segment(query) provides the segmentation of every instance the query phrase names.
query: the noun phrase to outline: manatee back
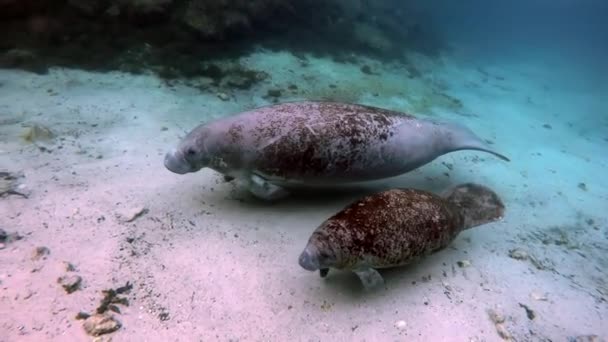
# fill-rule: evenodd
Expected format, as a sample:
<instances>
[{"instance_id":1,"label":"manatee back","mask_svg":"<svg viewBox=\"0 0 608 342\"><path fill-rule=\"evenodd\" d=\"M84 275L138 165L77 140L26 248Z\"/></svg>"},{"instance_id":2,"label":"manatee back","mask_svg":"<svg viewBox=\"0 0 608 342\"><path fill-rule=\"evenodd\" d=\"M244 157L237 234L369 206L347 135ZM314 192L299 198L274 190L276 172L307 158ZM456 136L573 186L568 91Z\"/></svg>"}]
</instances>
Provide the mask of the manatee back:
<instances>
[{"instance_id":1,"label":"manatee back","mask_svg":"<svg viewBox=\"0 0 608 342\"><path fill-rule=\"evenodd\" d=\"M378 179L396 175L388 169L390 174L383 174L383 167L391 162L393 158L390 154L377 158L395 136L395 128L405 120L410 120L414 118L404 114L388 110L360 105L329 102L295 102L257 109L255 114L257 118L254 123L250 121L250 135L255 137L252 142L258 151L253 168L268 178L311 180L321 179L326 180L354 181Z\"/></svg>"},{"instance_id":2,"label":"manatee back","mask_svg":"<svg viewBox=\"0 0 608 342\"><path fill-rule=\"evenodd\" d=\"M339 262L336 268L351 268L364 265L376 268L392 267L406 264L445 247L453 240L463 227L462 217L450 204L439 196L424 191L412 189L393 189L362 198L329 219L320 227L318 234L337 251Z\"/></svg>"}]
</instances>

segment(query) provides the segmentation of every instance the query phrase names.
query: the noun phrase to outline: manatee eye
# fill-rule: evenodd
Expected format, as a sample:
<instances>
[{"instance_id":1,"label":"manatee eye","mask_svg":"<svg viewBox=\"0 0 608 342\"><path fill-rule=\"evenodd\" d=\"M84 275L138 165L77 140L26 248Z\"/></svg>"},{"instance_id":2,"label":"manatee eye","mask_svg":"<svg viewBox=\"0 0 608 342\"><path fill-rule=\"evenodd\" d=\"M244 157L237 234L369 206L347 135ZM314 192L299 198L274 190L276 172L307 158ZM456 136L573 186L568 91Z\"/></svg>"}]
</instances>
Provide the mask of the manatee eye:
<instances>
[{"instance_id":1,"label":"manatee eye","mask_svg":"<svg viewBox=\"0 0 608 342\"><path fill-rule=\"evenodd\" d=\"M186 155L189 157L193 157L192 156L196 155L196 151L192 148L190 148L186 151Z\"/></svg>"}]
</instances>

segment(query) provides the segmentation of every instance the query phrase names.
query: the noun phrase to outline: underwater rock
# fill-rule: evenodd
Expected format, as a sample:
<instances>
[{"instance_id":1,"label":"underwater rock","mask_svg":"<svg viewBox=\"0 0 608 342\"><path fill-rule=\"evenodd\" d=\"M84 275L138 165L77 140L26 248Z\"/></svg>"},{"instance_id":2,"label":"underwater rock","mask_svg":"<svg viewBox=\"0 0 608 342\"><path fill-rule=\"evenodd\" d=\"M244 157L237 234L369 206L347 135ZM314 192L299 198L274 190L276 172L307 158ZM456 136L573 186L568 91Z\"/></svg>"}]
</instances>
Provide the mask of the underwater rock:
<instances>
[{"instance_id":1,"label":"underwater rock","mask_svg":"<svg viewBox=\"0 0 608 342\"><path fill-rule=\"evenodd\" d=\"M98 336L114 332L121 327L121 323L112 315L106 313L102 314L96 314L92 315L84 320L83 327L87 334L94 336Z\"/></svg>"},{"instance_id":2,"label":"underwater rock","mask_svg":"<svg viewBox=\"0 0 608 342\"><path fill-rule=\"evenodd\" d=\"M460 268L465 268L471 266L471 262L468 260L461 260L463 261L458 261L457 264Z\"/></svg>"},{"instance_id":3,"label":"underwater rock","mask_svg":"<svg viewBox=\"0 0 608 342\"><path fill-rule=\"evenodd\" d=\"M230 98L226 93L220 92L216 94L218 95L217 96L220 100L224 101L228 101Z\"/></svg>"},{"instance_id":4,"label":"underwater rock","mask_svg":"<svg viewBox=\"0 0 608 342\"><path fill-rule=\"evenodd\" d=\"M517 260L527 260L528 258L529 257L527 252L521 249L517 248L518 249L513 249L509 250L509 257L510 257Z\"/></svg>"},{"instance_id":5,"label":"underwater rock","mask_svg":"<svg viewBox=\"0 0 608 342\"><path fill-rule=\"evenodd\" d=\"M57 281L64 289L69 295L79 289L82 282L82 278L80 276L76 275L67 275L60 277Z\"/></svg>"},{"instance_id":6,"label":"underwater rock","mask_svg":"<svg viewBox=\"0 0 608 342\"><path fill-rule=\"evenodd\" d=\"M47 142L52 140L56 135L47 127L40 124L35 123L25 128L27 129L21 135L24 140L29 143L42 142Z\"/></svg>"}]
</instances>

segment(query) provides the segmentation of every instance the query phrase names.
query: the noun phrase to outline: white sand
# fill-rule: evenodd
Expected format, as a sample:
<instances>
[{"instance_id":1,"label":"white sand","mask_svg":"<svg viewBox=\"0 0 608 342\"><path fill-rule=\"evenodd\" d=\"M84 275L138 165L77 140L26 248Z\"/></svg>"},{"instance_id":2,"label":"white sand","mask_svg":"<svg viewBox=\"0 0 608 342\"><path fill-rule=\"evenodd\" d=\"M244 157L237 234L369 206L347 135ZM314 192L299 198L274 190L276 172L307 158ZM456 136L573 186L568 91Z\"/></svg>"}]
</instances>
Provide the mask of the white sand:
<instances>
[{"instance_id":1,"label":"white sand","mask_svg":"<svg viewBox=\"0 0 608 342\"><path fill-rule=\"evenodd\" d=\"M254 91L230 92L231 100L223 103L216 95L185 86L168 87L154 77L55 70L44 76L9 70L0 71L0 171L23 172L28 199L15 196L0 198L0 228L25 236L0 248L0 341L73 341L90 339L74 316L80 311L93 312L102 297L101 290L132 283L128 307L120 305L122 328L109 336L115 341L290 341L496 341L500 339L487 311L491 309L505 316L504 328L518 341L563 340L571 336L594 334L607 338L608 290L607 163L608 123L605 80L588 68L557 74L559 61L534 60L506 63L505 59L476 64L464 54L459 58L436 63L412 56L423 79L409 79L404 68L368 62L382 76L364 75L357 65L339 65L310 57L307 68L288 54L261 53L247 57L243 63L270 73L273 77ZM297 196L273 205L258 202L209 170L180 177L163 168L162 155L198 122L270 103L262 97L270 87L285 89L292 83L299 87L299 94L280 98L284 101L333 95L348 100L463 122L513 160L508 164L483 153L465 152L451 153L408 175L377 184L381 187L408 186L438 191L457 182L476 181L492 187L503 197L508 209L505 220L463 232L449 248L412 266L383 272L388 289L365 294L355 276L332 271L326 280L299 267L296 260L314 227L362 193ZM48 153L19 139L23 123L41 122L58 134ZM82 289L68 295L55 280L66 273L64 261L74 264L83 280ZM143 206L149 211L131 223L122 222L116 215ZM510 258L509 249L523 248L540 265ZM453 112L441 92L462 100L464 108ZM420 97L432 98L440 105L420 113ZM45 260L31 260L37 246L51 249ZM520 303L533 310L537 317L530 321ZM449 177L442 174L449 170L442 163L454 164ZM470 261L470 267L459 268L457 261ZM587 192L577 186L584 181Z\"/></svg>"}]
</instances>

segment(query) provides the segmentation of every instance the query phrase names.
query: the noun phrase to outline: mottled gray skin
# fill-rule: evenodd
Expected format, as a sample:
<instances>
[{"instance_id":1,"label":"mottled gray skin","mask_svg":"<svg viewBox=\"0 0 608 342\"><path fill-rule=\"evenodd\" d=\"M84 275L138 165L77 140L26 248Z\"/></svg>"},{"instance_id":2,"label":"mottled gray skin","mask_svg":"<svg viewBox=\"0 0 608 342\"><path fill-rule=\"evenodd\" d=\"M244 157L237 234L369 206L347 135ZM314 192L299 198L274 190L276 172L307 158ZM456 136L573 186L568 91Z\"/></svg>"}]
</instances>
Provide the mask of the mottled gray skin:
<instances>
[{"instance_id":1,"label":"mottled gray skin","mask_svg":"<svg viewBox=\"0 0 608 342\"><path fill-rule=\"evenodd\" d=\"M283 188L292 185L331 185L369 181L392 177L411 171L446 153L467 149L486 151L506 160L507 158L493 151L468 129L451 124L419 119L403 113L367 106L345 103L304 101L280 104L256 109L200 125L190 132L175 149L167 153L165 160L166 169L179 174L193 172L208 167L225 175L228 179L235 178L248 180L250 189L257 196L269 199L282 196L286 193Z\"/></svg>"},{"instance_id":2,"label":"mottled gray skin","mask_svg":"<svg viewBox=\"0 0 608 342\"><path fill-rule=\"evenodd\" d=\"M504 205L498 196L491 190L480 185L470 183L457 186L440 196L426 191L411 189L394 189L367 196L351 204L324 222L314 231L299 258L299 265L309 271L320 271L322 277L326 276L329 268L353 271L359 276L365 288L370 289L383 284L383 279L375 269L401 266L412 263L420 258L440 250L448 246L462 230L477 226L500 219L504 213Z\"/></svg>"}]
</instances>

